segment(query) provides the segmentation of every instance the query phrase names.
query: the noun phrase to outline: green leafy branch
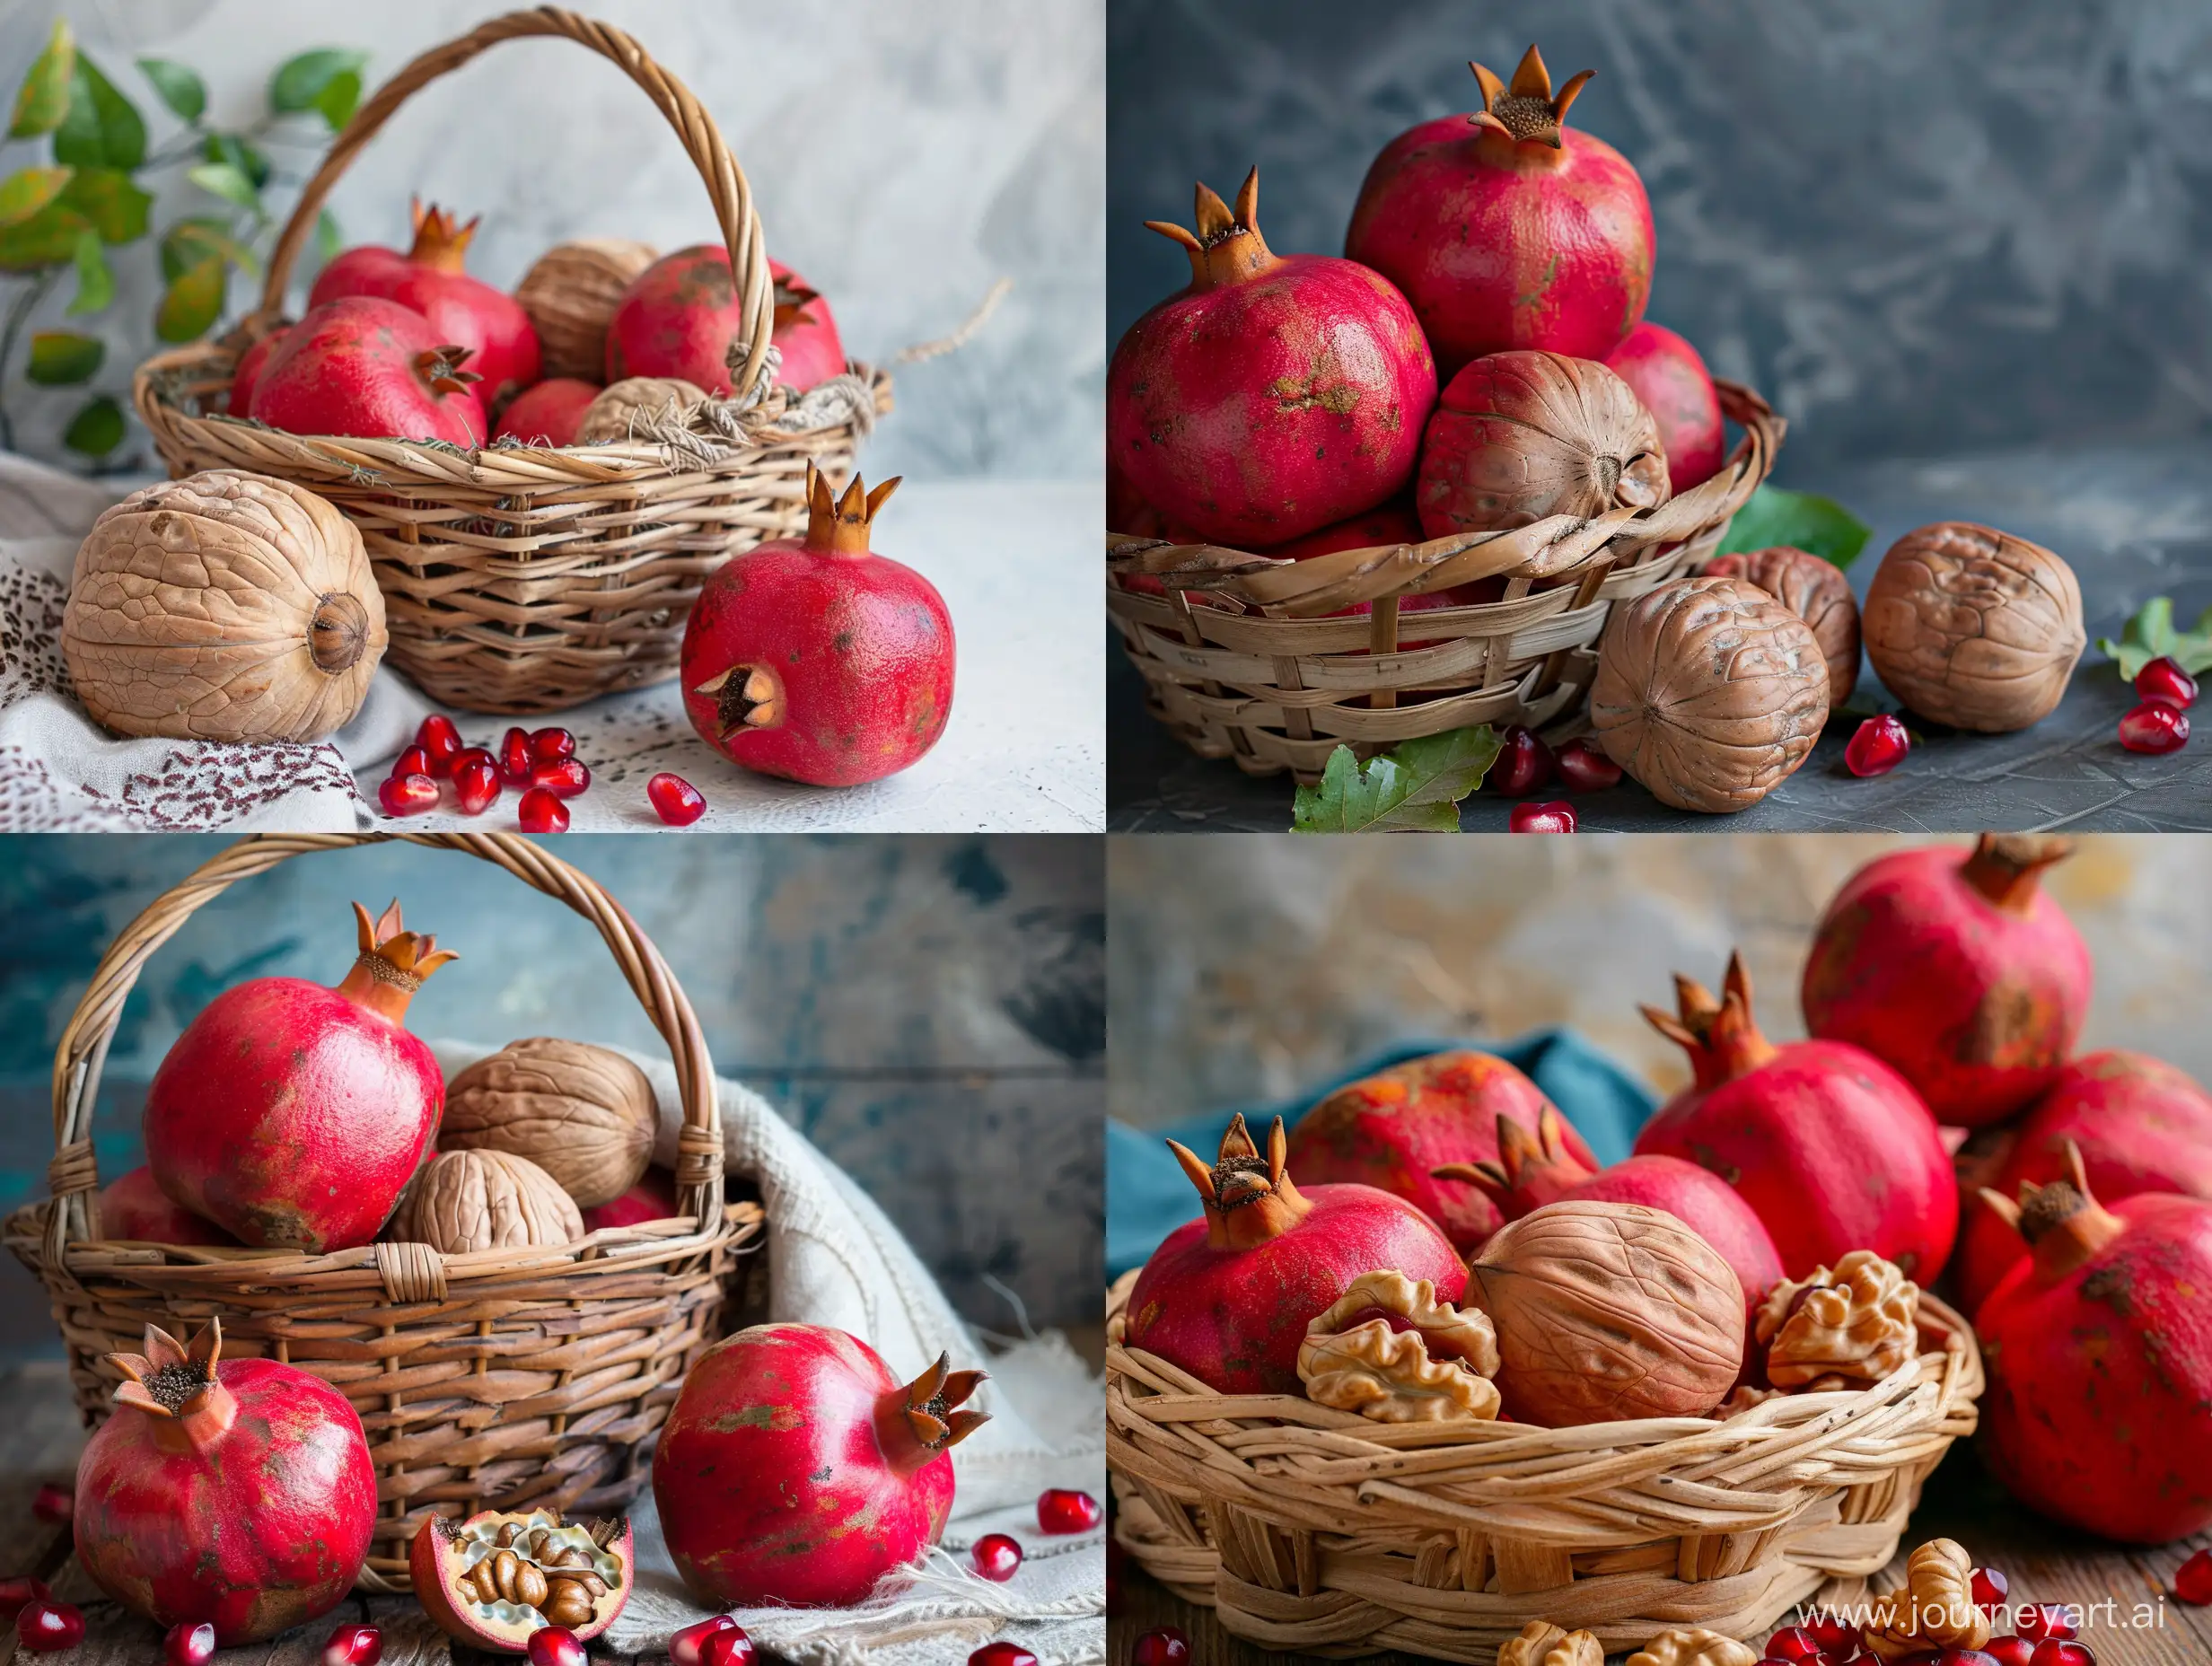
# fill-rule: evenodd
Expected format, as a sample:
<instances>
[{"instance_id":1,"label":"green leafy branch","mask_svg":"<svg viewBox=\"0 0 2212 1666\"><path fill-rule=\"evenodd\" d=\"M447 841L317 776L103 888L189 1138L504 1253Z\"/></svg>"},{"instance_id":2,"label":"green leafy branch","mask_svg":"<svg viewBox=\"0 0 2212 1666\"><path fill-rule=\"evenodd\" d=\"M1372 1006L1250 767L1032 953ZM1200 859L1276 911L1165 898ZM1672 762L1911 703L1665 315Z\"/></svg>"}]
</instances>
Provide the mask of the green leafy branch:
<instances>
[{"instance_id":1,"label":"green leafy branch","mask_svg":"<svg viewBox=\"0 0 2212 1666\"><path fill-rule=\"evenodd\" d=\"M1295 798L1293 831L1312 833L1459 830L1459 802L1475 791L1501 750L1502 740L1490 726L1485 724L1409 741L1361 766L1348 746L1338 744L1328 758L1321 783L1298 788Z\"/></svg>"},{"instance_id":2,"label":"green leafy branch","mask_svg":"<svg viewBox=\"0 0 2212 1666\"><path fill-rule=\"evenodd\" d=\"M2131 684L2146 665L2158 657L2171 658L2193 677L2212 670L2212 608L2202 612L2193 628L2184 631L2175 627L2171 598L2155 597L2124 624L2120 639L2099 638L2098 648L2117 662L2121 679Z\"/></svg>"},{"instance_id":3,"label":"green leafy branch","mask_svg":"<svg viewBox=\"0 0 2212 1666\"><path fill-rule=\"evenodd\" d=\"M152 323L160 341L179 345L205 337L220 318L233 269L258 279L279 221L267 200L271 188L298 187L302 176L272 162L268 149L291 145L316 148L349 121L360 99L365 51L322 48L287 59L270 77L265 114L241 128L219 127L207 122L206 83L190 67L162 58L141 58L136 66L183 128L154 152L141 111L78 46L66 22L58 22L17 92L5 136L10 140L50 139L50 162L0 176L0 276L10 287L0 318L0 449L14 449L17 436L6 400L10 375L36 311L66 278L75 279L66 317L90 317L112 306L117 287L109 251L148 236L156 186L180 170L184 185L215 203L171 219L157 238L163 290ZM103 341L76 329L31 329L22 373L34 386L91 388L107 356ZM108 457L127 434L122 404L113 393L92 390L62 434L63 444L92 460ZM327 212L318 224L317 244L323 259L338 247L339 229Z\"/></svg>"}]
</instances>

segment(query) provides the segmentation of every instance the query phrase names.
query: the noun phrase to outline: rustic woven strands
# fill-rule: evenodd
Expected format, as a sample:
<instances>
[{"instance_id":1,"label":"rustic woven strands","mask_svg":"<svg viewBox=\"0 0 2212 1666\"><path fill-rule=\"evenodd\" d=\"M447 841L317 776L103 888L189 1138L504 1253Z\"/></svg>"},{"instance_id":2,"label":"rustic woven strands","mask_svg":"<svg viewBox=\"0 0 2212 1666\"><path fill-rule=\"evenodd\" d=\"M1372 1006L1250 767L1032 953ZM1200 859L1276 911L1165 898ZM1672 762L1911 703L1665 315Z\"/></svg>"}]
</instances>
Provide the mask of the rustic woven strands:
<instances>
[{"instance_id":1,"label":"rustic woven strands","mask_svg":"<svg viewBox=\"0 0 2212 1666\"><path fill-rule=\"evenodd\" d=\"M1381 1425L1289 1396L1224 1396L1121 1337L1130 1274L1109 1294L1108 1450L1121 1543L1152 1574L1188 1600L1214 1608L1226 1630L1270 1649L1332 1658L1394 1649L1483 1666L1532 1618L1594 1632L1609 1651L1638 1646L1669 1627L1707 1627L1734 1636L1760 1636L1831 1578L1861 1583L1890 1563L1921 1486L1953 1440L1974 1430L1983 1369L1970 1327L1940 1301L1922 1295L1920 1355L1865 1390L1781 1396L1733 1417L1653 1419L1551 1429L1505 1423Z\"/></svg>"},{"instance_id":2,"label":"rustic woven strands","mask_svg":"<svg viewBox=\"0 0 2212 1666\"><path fill-rule=\"evenodd\" d=\"M57 1047L54 1086L57 1153L48 1172L52 1198L18 1210L4 1223L6 1246L45 1284L67 1352L75 1399L88 1425L105 1418L120 1376L104 1355L139 1348L148 1322L183 1337L220 1315L225 1357L272 1356L314 1373L344 1391L363 1419L382 1498L362 1591L408 1590L408 1547L423 1514L547 1506L587 1516L625 1508L648 1478L645 1446L664 1421L686 1369L724 1330L724 1285L763 1224L756 1205L725 1205L713 1066L693 1011L658 951L620 906L587 876L515 834L408 835L408 842L478 856L575 909L597 926L629 987L669 1044L684 1109L676 1179L680 1217L591 1233L567 1245L443 1255L422 1244L383 1242L331 1253L129 1244L101 1240L92 1131L101 1067L121 1010L145 962L196 910L230 886L299 855L382 841L383 835L258 836L226 848L149 906L107 949Z\"/></svg>"},{"instance_id":3,"label":"rustic woven strands","mask_svg":"<svg viewBox=\"0 0 2212 1666\"><path fill-rule=\"evenodd\" d=\"M890 378L863 364L799 400L771 388L773 287L750 187L706 110L625 32L566 11L547 7L504 15L413 60L363 105L307 185L271 259L260 305L225 341L197 344L151 358L135 376L133 401L173 475L227 467L282 478L321 493L359 525L386 599L393 662L441 705L495 713L544 713L672 676L687 614L704 577L734 554L804 527L803 481L810 460L840 483L851 474L856 441L891 405ZM410 94L502 41L538 35L571 39L612 60L636 82L672 125L703 178L733 265L747 324L732 351L733 400L717 402L686 443L646 437L591 447L461 449L435 442L297 436L220 413L239 354L281 326L287 280L326 197L354 158Z\"/></svg>"},{"instance_id":4,"label":"rustic woven strands","mask_svg":"<svg viewBox=\"0 0 2212 1666\"><path fill-rule=\"evenodd\" d=\"M1398 742L1478 723L1566 726L1582 714L1597 662L1596 645L1612 603L1645 595L1678 572L1714 555L1730 519L1769 473L1786 425L1751 389L1716 381L1723 410L1744 433L1721 472L1651 511L1618 509L1589 520L1557 515L1516 530L1462 534L1422 543L1340 551L1296 562L1207 545L1181 545L1108 530L1108 609L1131 660L1146 681L1148 708L1204 758L1231 758L1250 775L1291 770L1301 782L1317 781L1339 741L1365 758ZM1502 600L1400 616L1399 599L1503 576ZM1164 596L1122 590L1115 578L1140 574L1159 578ZM1362 601L1374 603L1368 617L1323 618ZM1425 645L1400 648L1408 635Z\"/></svg>"}]
</instances>

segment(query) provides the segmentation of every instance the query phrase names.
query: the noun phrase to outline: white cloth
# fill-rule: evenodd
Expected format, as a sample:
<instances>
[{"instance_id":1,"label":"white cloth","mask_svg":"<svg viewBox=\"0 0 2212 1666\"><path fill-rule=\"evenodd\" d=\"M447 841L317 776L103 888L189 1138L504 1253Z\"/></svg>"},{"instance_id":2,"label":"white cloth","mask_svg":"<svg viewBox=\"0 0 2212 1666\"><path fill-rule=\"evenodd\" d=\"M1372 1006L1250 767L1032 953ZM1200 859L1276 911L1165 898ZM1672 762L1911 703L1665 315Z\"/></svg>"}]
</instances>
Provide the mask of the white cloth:
<instances>
[{"instance_id":1,"label":"white cloth","mask_svg":"<svg viewBox=\"0 0 2212 1666\"><path fill-rule=\"evenodd\" d=\"M556 715L521 719L453 713L465 743L493 748L509 725L566 727L594 776L592 791L569 802L572 832L661 830L644 788L653 774L672 769L700 789L709 808L688 831L1096 831L1103 828L1103 645L1096 626L1089 539L1097 516L1095 487L970 481L908 484L887 512L880 547L930 576L944 595L960 640L955 705L944 738L917 765L887 780L849 789L810 789L749 773L721 758L692 732L673 682L592 701ZM71 693L59 636L75 548L101 511L147 481L135 478L90 481L0 452L0 831L195 829L311 831L513 829L518 796L511 788L482 817L461 816L447 794L439 810L397 822L381 815L376 787L434 703L388 665L379 670L363 708L344 730L319 744L247 745L113 738L91 721Z\"/></svg>"},{"instance_id":2,"label":"white cloth","mask_svg":"<svg viewBox=\"0 0 2212 1666\"><path fill-rule=\"evenodd\" d=\"M1045 1666L1092 1666L1104 1661L1104 1531L1049 1538L1039 1531L1034 1501L1047 1486L1077 1487L1104 1501L1103 1387L1058 1333L1048 1333L988 1353L875 1202L756 1092L725 1078L717 1083L727 1171L758 1184L767 1218L770 1318L835 1326L865 1338L897 1373L915 1372L948 1350L955 1368L979 1362L992 1374L975 1400L992 1418L952 1451L957 1493L943 1546L908 1582L856 1609L740 1609L735 1618L756 1640L803 1666L944 1666L997 1635L1021 1643ZM639 1565L634 1594L607 1641L623 1653L660 1652L674 1629L711 1614L684 1590L667 1555L648 1490L633 1512ZM1023 1546L1025 1559L1011 1582L994 1584L968 1572L966 1549L988 1532L1008 1532ZM681 1114L669 1061L629 1053L654 1082L662 1116L655 1161L673 1167ZM449 1040L432 1043L448 1077L493 1049Z\"/></svg>"}]
</instances>

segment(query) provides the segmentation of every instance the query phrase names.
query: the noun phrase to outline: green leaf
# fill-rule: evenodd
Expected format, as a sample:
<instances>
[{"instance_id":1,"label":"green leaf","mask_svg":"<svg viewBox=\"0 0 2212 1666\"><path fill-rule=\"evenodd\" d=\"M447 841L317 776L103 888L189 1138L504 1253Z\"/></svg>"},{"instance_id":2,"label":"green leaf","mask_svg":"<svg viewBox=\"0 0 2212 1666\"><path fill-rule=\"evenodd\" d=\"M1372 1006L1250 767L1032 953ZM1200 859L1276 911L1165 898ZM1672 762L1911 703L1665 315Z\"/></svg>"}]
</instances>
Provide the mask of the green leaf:
<instances>
[{"instance_id":1,"label":"green leaf","mask_svg":"<svg viewBox=\"0 0 2212 1666\"><path fill-rule=\"evenodd\" d=\"M99 234L89 229L78 235L74 259L77 280L76 294L66 311L72 316L95 312L108 306L113 301L114 286L112 272L107 263Z\"/></svg>"},{"instance_id":2,"label":"green leaf","mask_svg":"<svg viewBox=\"0 0 2212 1666\"><path fill-rule=\"evenodd\" d=\"M63 386L83 382L96 373L104 357L104 345L97 338L64 331L39 331L32 335L26 374L32 382L47 386Z\"/></svg>"},{"instance_id":3,"label":"green leaf","mask_svg":"<svg viewBox=\"0 0 2212 1666\"><path fill-rule=\"evenodd\" d=\"M128 174L115 170L89 168L80 170L61 195L61 200L82 214L105 241L112 244L134 241L146 233L153 197L136 186Z\"/></svg>"},{"instance_id":4,"label":"green leaf","mask_svg":"<svg viewBox=\"0 0 2212 1666\"><path fill-rule=\"evenodd\" d=\"M101 394L90 401L77 412L63 435L64 444L83 454L94 457L104 456L122 442L126 430L124 413L115 399Z\"/></svg>"},{"instance_id":5,"label":"green leaf","mask_svg":"<svg viewBox=\"0 0 2212 1666\"><path fill-rule=\"evenodd\" d=\"M131 101L112 85L91 60L80 54L75 60L68 110L54 137L55 160L80 168L136 169L145 161L146 135L143 119Z\"/></svg>"},{"instance_id":6,"label":"green leaf","mask_svg":"<svg viewBox=\"0 0 2212 1666\"><path fill-rule=\"evenodd\" d=\"M245 175L258 190L266 186L272 173L272 166L266 155L243 136L226 133L210 133L204 143L203 151L209 162L229 164Z\"/></svg>"},{"instance_id":7,"label":"green leaf","mask_svg":"<svg viewBox=\"0 0 2212 1666\"><path fill-rule=\"evenodd\" d=\"M212 256L186 269L171 282L158 306L154 320L157 337L167 343L181 343L198 339L214 324L221 311L225 294L227 269L223 259Z\"/></svg>"},{"instance_id":8,"label":"green leaf","mask_svg":"<svg viewBox=\"0 0 2212 1666\"><path fill-rule=\"evenodd\" d=\"M167 108L187 123L198 121L206 110L206 87L199 75L189 67L169 60L148 57L136 60L136 66L154 88Z\"/></svg>"},{"instance_id":9,"label":"green leaf","mask_svg":"<svg viewBox=\"0 0 2212 1666\"><path fill-rule=\"evenodd\" d=\"M358 105L363 88L362 78L358 71L347 70L333 77L314 101L314 108L321 113L333 134L342 130L350 119Z\"/></svg>"},{"instance_id":10,"label":"green leaf","mask_svg":"<svg viewBox=\"0 0 2212 1666\"><path fill-rule=\"evenodd\" d=\"M66 168L35 168L22 170L0 180L0 227L15 224L30 217L56 198L71 180L73 171Z\"/></svg>"},{"instance_id":11,"label":"green leaf","mask_svg":"<svg viewBox=\"0 0 2212 1666\"><path fill-rule=\"evenodd\" d=\"M228 224L218 218L195 217L178 221L166 229L161 241L161 263L164 281L172 283L185 272L211 259L223 259L258 277L262 267L259 256L232 235Z\"/></svg>"},{"instance_id":12,"label":"green leaf","mask_svg":"<svg viewBox=\"0 0 2212 1666\"><path fill-rule=\"evenodd\" d=\"M1340 744L1330 753L1320 785L1298 788L1294 800L1294 832L1455 831L1459 829L1458 802L1477 788L1501 750L1501 740L1485 724L1410 741L1360 767L1349 747Z\"/></svg>"},{"instance_id":13,"label":"green leaf","mask_svg":"<svg viewBox=\"0 0 2212 1666\"><path fill-rule=\"evenodd\" d=\"M1751 552L1777 546L1794 546L1826 559L1839 568L1847 568L1862 550L1870 534L1867 527L1831 498L1791 491L1762 484L1734 517L1716 553Z\"/></svg>"},{"instance_id":14,"label":"green leaf","mask_svg":"<svg viewBox=\"0 0 2212 1666\"><path fill-rule=\"evenodd\" d=\"M315 233L315 247L319 264L326 265L343 250L343 237L339 224L330 210L323 209L319 215Z\"/></svg>"},{"instance_id":15,"label":"green leaf","mask_svg":"<svg viewBox=\"0 0 2212 1666\"><path fill-rule=\"evenodd\" d=\"M72 261L79 233L90 228L90 223L76 209L58 201L48 205L22 222L0 228L0 270L24 272Z\"/></svg>"},{"instance_id":16,"label":"green leaf","mask_svg":"<svg viewBox=\"0 0 2212 1666\"><path fill-rule=\"evenodd\" d=\"M359 49L321 48L301 54L280 66L272 77L268 93L271 109L277 113L294 113L317 110L332 82L350 73L356 78L356 97L358 92L358 72L367 64L368 53Z\"/></svg>"},{"instance_id":17,"label":"green leaf","mask_svg":"<svg viewBox=\"0 0 2212 1666\"><path fill-rule=\"evenodd\" d=\"M34 62L18 92L8 132L10 137L28 137L53 131L61 125L69 108L75 55L74 38L66 22L57 20L47 45Z\"/></svg>"},{"instance_id":18,"label":"green leaf","mask_svg":"<svg viewBox=\"0 0 2212 1666\"><path fill-rule=\"evenodd\" d=\"M2150 661L2161 657L2172 657L2193 676L2212 669L2212 608L2201 614L2193 628L2185 632L2174 628L2171 599L2160 596L2150 600L2124 627L2119 642L2102 637L2097 644L2101 651L2118 662L2120 677L2130 684Z\"/></svg>"},{"instance_id":19,"label":"green leaf","mask_svg":"<svg viewBox=\"0 0 2212 1666\"><path fill-rule=\"evenodd\" d=\"M188 170L188 179L213 195L259 214L262 211L258 191L247 175L229 163L203 163Z\"/></svg>"}]
</instances>

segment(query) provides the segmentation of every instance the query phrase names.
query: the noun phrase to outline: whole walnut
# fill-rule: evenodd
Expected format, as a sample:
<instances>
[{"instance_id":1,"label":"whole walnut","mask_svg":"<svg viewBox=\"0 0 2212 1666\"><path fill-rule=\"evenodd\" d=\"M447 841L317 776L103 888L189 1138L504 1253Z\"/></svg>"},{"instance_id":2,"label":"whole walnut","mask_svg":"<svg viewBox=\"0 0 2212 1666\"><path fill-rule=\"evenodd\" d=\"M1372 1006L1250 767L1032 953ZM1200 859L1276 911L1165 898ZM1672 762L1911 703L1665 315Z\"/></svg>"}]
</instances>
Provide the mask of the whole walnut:
<instances>
[{"instance_id":1,"label":"whole walnut","mask_svg":"<svg viewBox=\"0 0 2212 1666\"><path fill-rule=\"evenodd\" d=\"M1810 627L1825 659L1829 681L1828 699L1831 710L1846 703L1855 688L1859 669L1861 634L1859 609L1847 577L1831 561L1790 546L1777 546L1748 553L1733 553L1718 557L1702 566L1702 575L1741 578L1774 598Z\"/></svg>"},{"instance_id":2,"label":"whole walnut","mask_svg":"<svg viewBox=\"0 0 2212 1666\"><path fill-rule=\"evenodd\" d=\"M584 1235L582 1218L575 1201L545 1171L527 1160L497 1151L462 1150L440 1152L421 1171L404 1197L388 1234L397 1241L424 1243L444 1253L459 1253L488 1249L566 1243Z\"/></svg>"},{"instance_id":3,"label":"whole walnut","mask_svg":"<svg viewBox=\"0 0 2212 1666\"><path fill-rule=\"evenodd\" d=\"M681 379L637 377L621 380L603 389L586 408L578 425L575 443L582 444L631 439L636 423L659 419L679 422L689 408L707 400L710 395L696 385Z\"/></svg>"},{"instance_id":4,"label":"whole walnut","mask_svg":"<svg viewBox=\"0 0 2212 1666\"><path fill-rule=\"evenodd\" d=\"M2058 706L2085 644L2082 601L2071 567L2047 548L1986 526L1944 522L1908 533L1888 549L1869 587L1862 619L1868 658L1885 686L1916 713L1956 728L1988 732L2014 732L2039 722Z\"/></svg>"},{"instance_id":5,"label":"whole walnut","mask_svg":"<svg viewBox=\"0 0 2212 1666\"><path fill-rule=\"evenodd\" d=\"M637 1183L650 1162L659 1123L652 1083L632 1061L608 1048L558 1039L537 1038L514 1042L462 1070L449 1085L438 1142L444 1150L496 1150L528 1159L549 1174L582 1208L610 1203Z\"/></svg>"},{"instance_id":6,"label":"whole walnut","mask_svg":"<svg viewBox=\"0 0 2212 1666\"><path fill-rule=\"evenodd\" d=\"M601 381L605 374L605 334L616 305L633 280L659 257L652 245L623 239L589 238L560 243L540 257L514 291L540 339L542 375Z\"/></svg>"},{"instance_id":7,"label":"whole walnut","mask_svg":"<svg viewBox=\"0 0 2212 1666\"><path fill-rule=\"evenodd\" d=\"M1669 1213L1643 1206L1594 1201L1563 1201L1546 1205L1498 1230L1471 1261L1467 1300L1490 1315L1500 1363L1494 1378L1508 1419L1553 1427L1646 1417L1704 1416L1715 1410L1735 1381L1743 1358L1745 1301L1734 1270L1705 1241Z\"/></svg>"},{"instance_id":8,"label":"whole walnut","mask_svg":"<svg viewBox=\"0 0 2212 1666\"><path fill-rule=\"evenodd\" d=\"M1827 718L1830 686L1826 658L1810 627L1779 601L1740 578L1695 576L1671 579L1644 597L1616 608L1606 627L1592 690L1591 716L1597 741L1611 759L1670 806L1709 813L1735 812L1759 802L1805 761Z\"/></svg>"},{"instance_id":9,"label":"whole walnut","mask_svg":"<svg viewBox=\"0 0 2212 1666\"><path fill-rule=\"evenodd\" d=\"M387 644L385 609L358 530L327 500L287 481L221 469L145 487L102 512L78 549L62 631L62 647L76 694L94 720L116 734L261 743L317 741L343 727L361 706Z\"/></svg>"}]
</instances>

